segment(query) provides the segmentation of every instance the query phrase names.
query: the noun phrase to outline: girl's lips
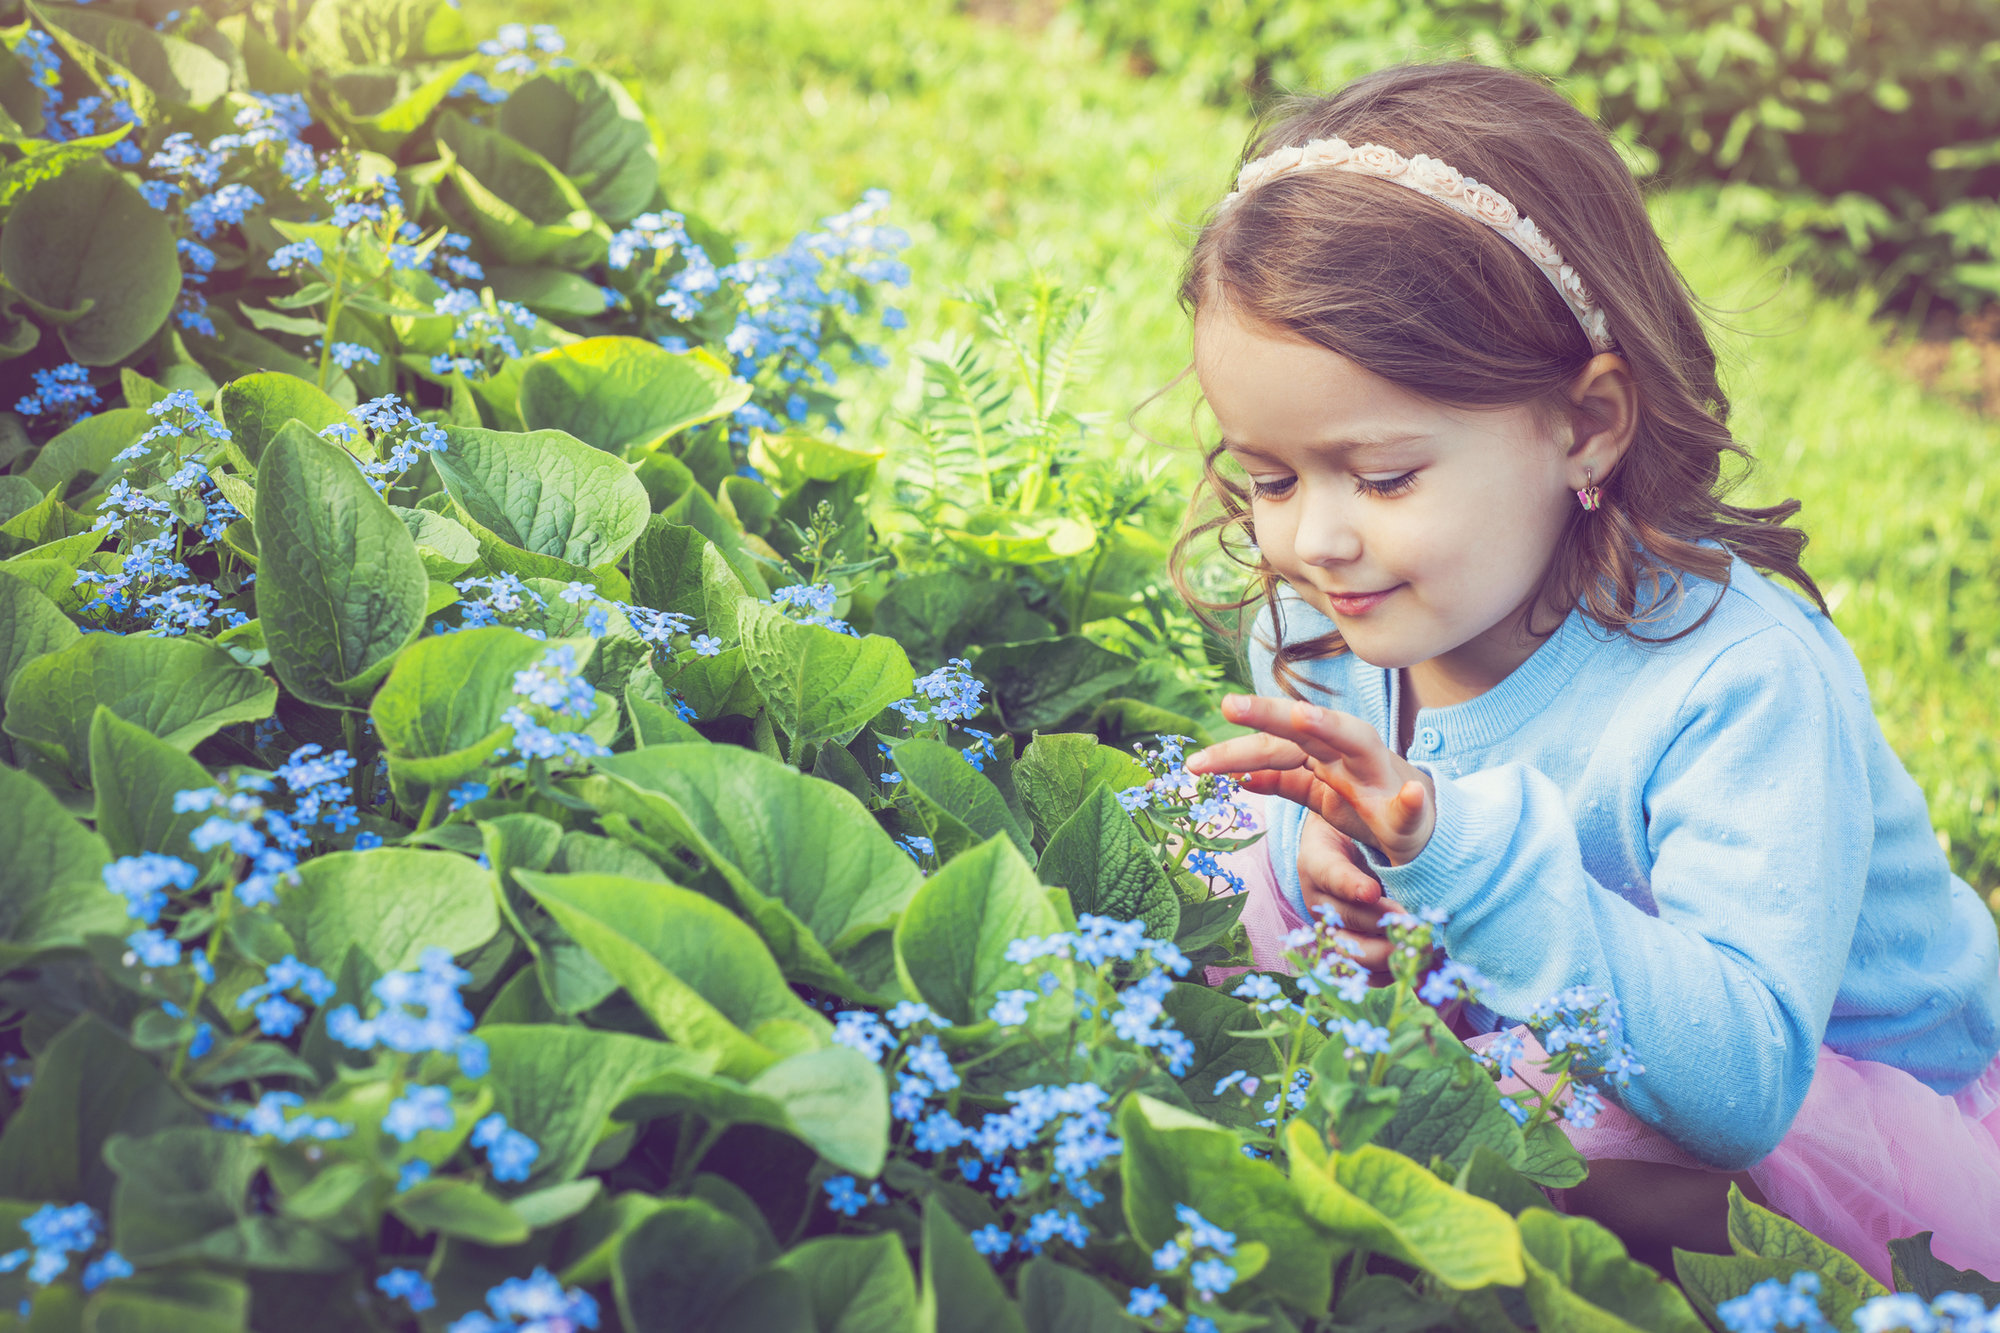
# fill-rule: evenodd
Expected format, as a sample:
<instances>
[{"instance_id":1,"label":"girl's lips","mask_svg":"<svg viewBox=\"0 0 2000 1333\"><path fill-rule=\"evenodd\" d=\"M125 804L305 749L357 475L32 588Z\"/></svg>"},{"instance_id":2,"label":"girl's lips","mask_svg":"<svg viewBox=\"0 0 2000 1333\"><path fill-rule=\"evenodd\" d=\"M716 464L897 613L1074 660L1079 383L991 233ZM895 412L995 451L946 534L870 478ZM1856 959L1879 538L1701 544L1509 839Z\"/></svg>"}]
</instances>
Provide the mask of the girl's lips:
<instances>
[{"instance_id":1,"label":"girl's lips","mask_svg":"<svg viewBox=\"0 0 2000 1333\"><path fill-rule=\"evenodd\" d=\"M1335 613L1345 617L1355 617L1365 614L1377 606L1397 589L1393 587L1379 592L1356 595L1328 596L1328 602Z\"/></svg>"}]
</instances>

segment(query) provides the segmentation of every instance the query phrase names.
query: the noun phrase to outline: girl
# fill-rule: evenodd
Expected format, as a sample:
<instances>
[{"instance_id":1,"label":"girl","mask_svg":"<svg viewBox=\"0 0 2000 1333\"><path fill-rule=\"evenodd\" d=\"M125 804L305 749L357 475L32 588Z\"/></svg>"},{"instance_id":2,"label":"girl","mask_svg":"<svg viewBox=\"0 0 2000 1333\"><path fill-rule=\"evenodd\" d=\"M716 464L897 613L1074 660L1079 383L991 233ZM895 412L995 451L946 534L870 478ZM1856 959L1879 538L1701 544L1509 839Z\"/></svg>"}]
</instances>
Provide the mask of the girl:
<instances>
[{"instance_id":1,"label":"girl","mask_svg":"<svg viewBox=\"0 0 2000 1333\"><path fill-rule=\"evenodd\" d=\"M1226 700L1225 716L1255 730L1190 759L1189 771L1242 773L1270 807L1268 917L1280 928L1335 903L1364 962L1381 965L1383 911L1442 910L1441 946L1488 980L1471 1029L1505 1030L1566 986L1587 985L1614 996L1642 1072L1577 1144L1594 1160L1589 1181L1555 1202L1597 1216L1656 1264L1670 1244L1720 1251L1729 1181L1890 1277L1885 1241L1929 1229L1945 1262L2000 1275L2000 942L1987 907L1946 865L1918 789L1882 738L1860 669L1801 564L1796 502L1759 509L1728 504L1722 456L1735 453L1714 354L1629 174L1603 132L1550 88L1519 74L1456 63L1389 69L1289 110L1257 136L1236 186L1199 233L1180 293L1194 320L1194 370L1221 432L1203 486L1221 513L1190 528L1175 551L1178 576L1192 540L1212 531L1263 581L1251 652L1258 697Z\"/></svg>"}]
</instances>

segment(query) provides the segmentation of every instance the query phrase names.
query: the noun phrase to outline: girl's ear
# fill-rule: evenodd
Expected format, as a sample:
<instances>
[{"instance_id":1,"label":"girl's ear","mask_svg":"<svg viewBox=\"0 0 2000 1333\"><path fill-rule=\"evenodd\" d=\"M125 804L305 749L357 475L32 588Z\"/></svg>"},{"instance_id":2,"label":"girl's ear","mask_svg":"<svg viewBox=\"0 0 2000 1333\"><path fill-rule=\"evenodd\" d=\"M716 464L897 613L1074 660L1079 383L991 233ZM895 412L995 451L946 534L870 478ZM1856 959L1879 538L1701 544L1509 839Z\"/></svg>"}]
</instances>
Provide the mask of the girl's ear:
<instances>
[{"instance_id":1,"label":"girl's ear","mask_svg":"<svg viewBox=\"0 0 2000 1333\"><path fill-rule=\"evenodd\" d=\"M1637 385L1627 362L1613 352L1595 354L1569 385L1568 397L1572 407L1573 441L1567 452L1568 463L1576 475L1574 489L1585 486L1584 469L1589 469L1590 479L1600 484L1610 477L1636 434L1639 403Z\"/></svg>"}]
</instances>

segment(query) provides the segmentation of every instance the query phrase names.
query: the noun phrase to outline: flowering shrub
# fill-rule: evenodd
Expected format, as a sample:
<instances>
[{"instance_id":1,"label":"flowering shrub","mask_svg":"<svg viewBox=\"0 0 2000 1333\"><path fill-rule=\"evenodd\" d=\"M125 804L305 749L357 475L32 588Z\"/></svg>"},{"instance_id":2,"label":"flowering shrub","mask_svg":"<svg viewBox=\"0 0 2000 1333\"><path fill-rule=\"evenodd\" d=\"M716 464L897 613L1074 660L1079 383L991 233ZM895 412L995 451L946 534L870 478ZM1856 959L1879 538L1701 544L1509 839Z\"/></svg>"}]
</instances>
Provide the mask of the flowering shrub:
<instances>
[{"instance_id":1,"label":"flowering shrub","mask_svg":"<svg viewBox=\"0 0 2000 1333\"><path fill-rule=\"evenodd\" d=\"M1373 987L1318 924L1290 939L1292 973L1250 972L1236 855L1258 836L1236 783L1189 773L1207 657L1144 584L1143 480L1080 467L1058 390L1077 307L1045 285L1022 324L993 304L983 314L1031 373L1017 401L979 389L980 356L924 352L930 482L871 508L879 452L835 437L833 376L879 355L852 332L904 273L877 194L769 259L736 255L709 224L666 207L643 118L618 84L568 63L553 29L512 25L475 47L447 5L321 3L287 31L192 9L148 27L121 5L44 6L5 36L42 121L36 147L0 175L0 262L26 313L0 312L29 434L0 478L0 694L0 1230L0 1306L37 1327L496 1329L1114 1327L1190 1330L1625 1324L1661 1329L1844 1316L1880 1293L1786 1222L1739 1200L1731 1256L1683 1256L1676 1296L1600 1229L1542 1206L1584 1171L1565 1135L1639 1077L1612 997L1572 989L1523 1017L1551 1055L1546 1094L1500 1091L1522 1048L1505 1034L1474 1056L1440 1016L1482 983L1429 947L1436 920L1391 917L1392 982ZM1877 1306L1858 1333L1972 1327L1919 1242L1897 1242L1922 1302ZM133 230L118 279L65 259L71 222L121 207ZM1809 1254L1825 1286L1756 1285ZM286 75L284 93L238 87L238 68ZM1009 440L969 468L963 439Z\"/></svg>"}]
</instances>

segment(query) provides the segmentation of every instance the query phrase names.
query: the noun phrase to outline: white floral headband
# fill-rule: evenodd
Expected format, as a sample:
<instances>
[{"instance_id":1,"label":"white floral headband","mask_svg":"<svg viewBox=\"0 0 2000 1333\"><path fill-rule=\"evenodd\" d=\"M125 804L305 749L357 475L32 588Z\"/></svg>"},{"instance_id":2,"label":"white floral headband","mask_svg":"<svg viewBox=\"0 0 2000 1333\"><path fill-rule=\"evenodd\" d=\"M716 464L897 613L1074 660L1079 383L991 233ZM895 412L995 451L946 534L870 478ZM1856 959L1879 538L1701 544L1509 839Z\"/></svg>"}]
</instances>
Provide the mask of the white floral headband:
<instances>
[{"instance_id":1,"label":"white floral headband","mask_svg":"<svg viewBox=\"0 0 2000 1333\"><path fill-rule=\"evenodd\" d=\"M1614 346L1605 313L1599 308L1581 278L1527 216L1521 215L1508 199L1447 164L1421 153L1409 158L1386 146L1370 143L1355 147L1337 137L1283 147L1247 163L1239 172L1234 190L1222 200L1217 211L1226 210L1246 192L1275 178L1300 170L1323 168L1354 172L1391 181L1423 194L1494 230L1532 260L1564 299L1595 351L1608 351Z\"/></svg>"}]
</instances>

